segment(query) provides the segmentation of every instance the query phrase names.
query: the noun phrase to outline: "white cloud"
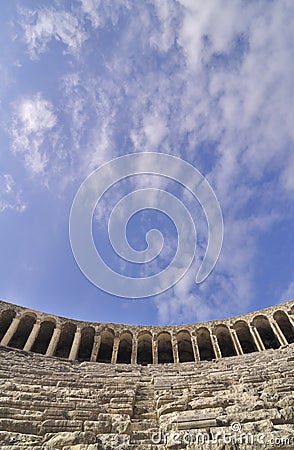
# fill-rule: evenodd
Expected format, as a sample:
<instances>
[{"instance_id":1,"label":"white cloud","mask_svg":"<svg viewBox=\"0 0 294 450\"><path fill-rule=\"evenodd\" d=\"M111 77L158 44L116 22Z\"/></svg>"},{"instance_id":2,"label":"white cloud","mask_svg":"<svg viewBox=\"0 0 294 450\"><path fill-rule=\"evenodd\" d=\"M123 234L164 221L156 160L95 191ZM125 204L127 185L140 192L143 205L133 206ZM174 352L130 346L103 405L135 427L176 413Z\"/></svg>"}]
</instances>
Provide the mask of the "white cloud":
<instances>
[{"instance_id":1,"label":"white cloud","mask_svg":"<svg viewBox=\"0 0 294 450\"><path fill-rule=\"evenodd\" d=\"M220 260L211 277L195 290L192 278L185 278L173 289L174 302L166 295L157 300L160 321L176 321L180 316L182 321L204 320L216 311L228 316L233 311L249 308L253 298L255 252L260 233L273 227L281 211L279 196L281 191L289 203L293 198L294 91L293 26L294 3L286 0L278 2L252 2L218 0L199 2L193 0L137 2L120 0L113 5L97 0L80 0L76 9L66 13L50 9L42 9L29 15L26 10L23 23L26 41L32 57L44 52L52 39L61 41L69 53L79 54L80 58L61 82L63 113L69 126L68 143L71 165L66 172L70 179L85 177L100 164L122 154L137 151L163 151L183 157L205 173L215 190L223 209L225 224L225 241ZM36 173L52 169L46 140L52 137L57 119L51 103L41 97L26 99L15 109L13 133L13 150L24 158L26 165ZM103 203L96 216L101 219L110 205ZM135 186L149 185L150 177L141 177ZM206 230L203 226L200 231L203 235ZM64 178L62 166L59 173ZM252 205L259 205L252 211ZM80 52L82 45L86 51Z\"/></svg>"},{"instance_id":2,"label":"white cloud","mask_svg":"<svg viewBox=\"0 0 294 450\"><path fill-rule=\"evenodd\" d=\"M282 294L280 300L280 302L284 302L289 301L294 299L294 278L289 284L285 291Z\"/></svg>"},{"instance_id":3,"label":"white cloud","mask_svg":"<svg viewBox=\"0 0 294 450\"><path fill-rule=\"evenodd\" d=\"M264 174L271 170L277 175L272 178L272 192L283 189L288 195L292 194L292 156L294 107L292 83L294 76L294 65L290 43L294 38L290 9L294 13L294 6L288 2L271 3L265 10L261 3L216 1L201 3L185 0L177 2L161 2L153 0L154 10L141 7L139 16L128 15L128 26L118 35L121 45L105 56L108 75L95 88L97 104L101 98L106 106L103 112L96 107L98 121L109 113L112 119L107 122L107 138L103 146L112 142L108 157L118 156L121 150L115 138L114 130L120 129L130 139L131 147L126 151L165 151L183 157L201 169L201 146L207 142L217 143L215 155L203 154L211 163L211 168L206 173L220 200L225 220L225 242L219 263L210 278L196 290L190 278L182 280L173 290L174 301L167 296L156 299L160 320L167 322L177 321L180 316L183 321L204 320L216 312L226 315L249 308L253 298L254 262L257 242L261 233L275 224L279 214L279 202L261 194ZM99 2L82 0L84 11L91 19L93 27L104 27L109 14ZM259 205L258 213L251 215L246 212L247 205L257 201ZM113 95L114 84L122 89L115 88L117 95ZM106 130L100 121L99 130Z\"/></svg>"},{"instance_id":4,"label":"white cloud","mask_svg":"<svg viewBox=\"0 0 294 450\"><path fill-rule=\"evenodd\" d=\"M175 3L171 2L167 0L154 0L153 3L158 21L158 27L155 28L151 34L149 41L151 46L163 52L167 52L173 45L175 40L175 36L176 30L174 26L175 20L179 12Z\"/></svg>"},{"instance_id":5,"label":"white cloud","mask_svg":"<svg viewBox=\"0 0 294 450\"><path fill-rule=\"evenodd\" d=\"M81 0L82 8L84 14L90 18L92 25L94 28L98 28L98 27L101 23L101 16L98 11L98 7L100 6L100 0Z\"/></svg>"},{"instance_id":6,"label":"white cloud","mask_svg":"<svg viewBox=\"0 0 294 450\"><path fill-rule=\"evenodd\" d=\"M162 141L168 133L168 129L162 118L163 117L153 116L149 115L144 118L144 131L146 138L146 148L149 149L159 148Z\"/></svg>"},{"instance_id":7,"label":"white cloud","mask_svg":"<svg viewBox=\"0 0 294 450\"><path fill-rule=\"evenodd\" d=\"M252 300L254 296L253 288L254 272L254 261L256 254L256 242L258 233L268 230L277 219L277 215L273 214L268 216L254 217L241 220L233 220L225 222L225 236L224 245L218 262L211 275L200 285L195 286L195 277L201 263L199 256L187 273L173 288L169 293L154 299L160 322L165 324L188 323L200 322L218 318L224 318L244 313L250 309ZM197 247L197 256L199 252Z\"/></svg>"},{"instance_id":8,"label":"white cloud","mask_svg":"<svg viewBox=\"0 0 294 450\"><path fill-rule=\"evenodd\" d=\"M64 76L61 84L64 92L63 93L66 100L65 105L66 112L70 115L71 119L71 126L70 130L72 139L73 146L75 151L80 147L80 143L84 130L85 125L87 118L87 111L85 94L82 89L82 83L81 78L79 74L74 72L75 73L69 73Z\"/></svg>"},{"instance_id":9,"label":"white cloud","mask_svg":"<svg viewBox=\"0 0 294 450\"><path fill-rule=\"evenodd\" d=\"M11 135L12 137L12 151L23 158L26 168L36 174L40 174L44 172L49 160L49 156L46 150L46 140L52 141L54 134L50 134L57 123L57 119L54 113L52 103L44 99L40 93L36 95L29 98L24 98L14 105L14 111L12 119Z\"/></svg>"},{"instance_id":10,"label":"white cloud","mask_svg":"<svg viewBox=\"0 0 294 450\"><path fill-rule=\"evenodd\" d=\"M29 51L31 57L36 58L38 54L45 52L49 43L52 39L59 41L65 46L67 52L77 55L79 52L83 43L86 39L87 35L83 29L77 17L71 13L63 11L57 11L53 9L44 8L33 11L23 9L21 10L23 18L21 24L24 30L24 39Z\"/></svg>"},{"instance_id":11,"label":"white cloud","mask_svg":"<svg viewBox=\"0 0 294 450\"><path fill-rule=\"evenodd\" d=\"M22 198L22 191L16 187L15 182L13 178L10 174L4 174L0 176L0 213L6 210L6 209L10 209L14 210L18 212L22 212L26 209L27 205Z\"/></svg>"},{"instance_id":12,"label":"white cloud","mask_svg":"<svg viewBox=\"0 0 294 450\"><path fill-rule=\"evenodd\" d=\"M290 191L294 192L294 149L293 147L292 152L293 152L292 157L290 156L287 166L286 166L281 175L281 182L284 187L286 191Z\"/></svg>"},{"instance_id":13,"label":"white cloud","mask_svg":"<svg viewBox=\"0 0 294 450\"><path fill-rule=\"evenodd\" d=\"M122 9L130 9L130 2L127 0L118 0L110 5L100 0L80 0L81 6L83 12L90 21L94 29L105 26L107 19L111 21L112 25L116 25L119 19L120 15Z\"/></svg>"}]
</instances>

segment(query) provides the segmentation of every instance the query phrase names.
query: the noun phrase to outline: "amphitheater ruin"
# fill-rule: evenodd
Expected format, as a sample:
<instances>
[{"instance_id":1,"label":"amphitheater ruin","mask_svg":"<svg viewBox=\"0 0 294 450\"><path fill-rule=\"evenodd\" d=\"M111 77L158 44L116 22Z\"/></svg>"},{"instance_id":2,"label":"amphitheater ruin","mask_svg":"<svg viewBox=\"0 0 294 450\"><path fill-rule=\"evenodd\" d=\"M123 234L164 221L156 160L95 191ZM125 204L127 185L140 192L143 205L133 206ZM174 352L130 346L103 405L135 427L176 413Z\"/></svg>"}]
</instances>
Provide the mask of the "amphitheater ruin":
<instances>
[{"instance_id":1,"label":"amphitheater ruin","mask_svg":"<svg viewBox=\"0 0 294 450\"><path fill-rule=\"evenodd\" d=\"M1 388L0 421L0 449L7 449L108 449L247 449L294 449L294 300L254 313L219 321L177 326L136 326L76 321L43 313L0 301L0 376Z\"/></svg>"}]
</instances>

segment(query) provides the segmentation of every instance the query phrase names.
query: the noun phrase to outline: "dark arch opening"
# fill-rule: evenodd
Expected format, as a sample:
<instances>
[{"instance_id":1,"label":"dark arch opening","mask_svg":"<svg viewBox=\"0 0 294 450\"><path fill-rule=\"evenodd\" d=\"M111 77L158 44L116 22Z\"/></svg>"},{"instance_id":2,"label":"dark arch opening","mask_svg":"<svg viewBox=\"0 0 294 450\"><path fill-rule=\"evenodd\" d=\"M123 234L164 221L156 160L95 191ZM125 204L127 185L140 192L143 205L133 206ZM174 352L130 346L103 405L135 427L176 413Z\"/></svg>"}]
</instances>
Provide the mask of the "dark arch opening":
<instances>
[{"instance_id":1,"label":"dark arch opening","mask_svg":"<svg viewBox=\"0 0 294 450\"><path fill-rule=\"evenodd\" d=\"M238 321L233 326L236 331L240 344L244 353L249 353L257 351L256 344L255 346L254 340L250 332L248 324L244 321Z\"/></svg>"},{"instance_id":2,"label":"dark arch opening","mask_svg":"<svg viewBox=\"0 0 294 450\"><path fill-rule=\"evenodd\" d=\"M104 330L101 334L101 341L97 358L98 363L99 362L106 363L110 363L111 361L113 348L114 338L114 334L112 330Z\"/></svg>"},{"instance_id":3,"label":"dark arch opening","mask_svg":"<svg viewBox=\"0 0 294 450\"><path fill-rule=\"evenodd\" d=\"M86 327L81 330L81 339L77 357L78 361L90 361L94 342L95 330L93 327Z\"/></svg>"},{"instance_id":4,"label":"dark arch opening","mask_svg":"<svg viewBox=\"0 0 294 450\"><path fill-rule=\"evenodd\" d=\"M76 325L70 322L66 322L62 327L60 336L58 344L55 352L55 356L63 358L68 358L69 356L73 341L75 332L76 332Z\"/></svg>"},{"instance_id":5,"label":"dark arch opening","mask_svg":"<svg viewBox=\"0 0 294 450\"><path fill-rule=\"evenodd\" d=\"M39 332L37 337L32 347L31 351L42 354L45 354L51 339L55 327L55 323L51 321L47 320L41 323Z\"/></svg>"},{"instance_id":6,"label":"dark arch opening","mask_svg":"<svg viewBox=\"0 0 294 450\"><path fill-rule=\"evenodd\" d=\"M179 331L177 334L178 350L179 358L179 362L190 362L195 361L194 356L190 333L187 331Z\"/></svg>"},{"instance_id":7,"label":"dark arch opening","mask_svg":"<svg viewBox=\"0 0 294 450\"><path fill-rule=\"evenodd\" d=\"M256 328L259 334L264 345L265 349L276 349L280 347L280 344L272 329L268 320L267 317L263 316L256 316L253 320L253 324Z\"/></svg>"},{"instance_id":8,"label":"dark arch opening","mask_svg":"<svg viewBox=\"0 0 294 450\"><path fill-rule=\"evenodd\" d=\"M200 328L197 332L197 342L199 350L200 358L200 360L206 360L210 361L214 359L215 359L215 355L209 331L205 328Z\"/></svg>"},{"instance_id":9,"label":"dark arch opening","mask_svg":"<svg viewBox=\"0 0 294 450\"><path fill-rule=\"evenodd\" d=\"M217 338L222 357L226 357L235 356L237 355L231 335L229 329L224 325L217 325L215 329L215 334Z\"/></svg>"},{"instance_id":10,"label":"dark arch opening","mask_svg":"<svg viewBox=\"0 0 294 450\"><path fill-rule=\"evenodd\" d=\"M138 338L137 357L137 363L143 365L152 364L153 360L152 349L152 337L150 333L147 332L141 333Z\"/></svg>"},{"instance_id":11,"label":"dark arch opening","mask_svg":"<svg viewBox=\"0 0 294 450\"><path fill-rule=\"evenodd\" d=\"M171 336L168 332L163 332L158 335L158 362L161 363L172 363L174 362L172 346L171 341Z\"/></svg>"},{"instance_id":12,"label":"dark arch opening","mask_svg":"<svg viewBox=\"0 0 294 450\"><path fill-rule=\"evenodd\" d=\"M131 333L127 332L125 332L121 334L120 339L117 358L117 363L122 363L129 364L131 363L132 345L132 337Z\"/></svg>"},{"instance_id":13,"label":"dark arch opening","mask_svg":"<svg viewBox=\"0 0 294 450\"><path fill-rule=\"evenodd\" d=\"M10 309L5 309L7 310L2 311L0 317L0 343L3 338L11 324L16 314L14 310Z\"/></svg>"},{"instance_id":14,"label":"dark arch opening","mask_svg":"<svg viewBox=\"0 0 294 450\"><path fill-rule=\"evenodd\" d=\"M287 315L284 311L280 310L276 312L275 312L273 317L278 324L280 328L288 343L290 344L294 342L294 332L293 327Z\"/></svg>"},{"instance_id":15,"label":"dark arch opening","mask_svg":"<svg viewBox=\"0 0 294 450\"><path fill-rule=\"evenodd\" d=\"M21 318L18 327L15 333L12 337L8 345L14 348L23 349L28 338L36 321L35 317L30 315L26 315Z\"/></svg>"}]
</instances>

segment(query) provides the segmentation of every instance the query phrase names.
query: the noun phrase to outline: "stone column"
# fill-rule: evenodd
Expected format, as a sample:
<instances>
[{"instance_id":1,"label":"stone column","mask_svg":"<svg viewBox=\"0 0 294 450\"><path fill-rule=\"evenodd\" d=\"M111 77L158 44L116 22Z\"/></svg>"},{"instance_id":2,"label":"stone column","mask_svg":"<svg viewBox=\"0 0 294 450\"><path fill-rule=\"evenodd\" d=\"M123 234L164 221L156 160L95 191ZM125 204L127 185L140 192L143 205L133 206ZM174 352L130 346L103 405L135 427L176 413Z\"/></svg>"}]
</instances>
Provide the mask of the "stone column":
<instances>
[{"instance_id":1,"label":"stone column","mask_svg":"<svg viewBox=\"0 0 294 450\"><path fill-rule=\"evenodd\" d=\"M215 354L216 359L222 358L222 357L219 345L217 338L214 334L210 328L210 334L212 346Z\"/></svg>"},{"instance_id":2,"label":"stone column","mask_svg":"<svg viewBox=\"0 0 294 450\"><path fill-rule=\"evenodd\" d=\"M293 328L294 328L294 320L292 316L291 315L291 314L286 313L287 316Z\"/></svg>"},{"instance_id":3,"label":"stone column","mask_svg":"<svg viewBox=\"0 0 294 450\"><path fill-rule=\"evenodd\" d=\"M265 347L256 327L251 323L249 325L249 329L250 331L256 346L259 352L265 350Z\"/></svg>"},{"instance_id":4,"label":"stone column","mask_svg":"<svg viewBox=\"0 0 294 450\"><path fill-rule=\"evenodd\" d=\"M152 341L152 350L153 364L158 364L158 344L157 337L153 337Z\"/></svg>"},{"instance_id":5,"label":"stone column","mask_svg":"<svg viewBox=\"0 0 294 450\"><path fill-rule=\"evenodd\" d=\"M136 364L137 362L137 355L138 343L137 336L133 336L132 341L132 347L131 360L131 364Z\"/></svg>"},{"instance_id":6,"label":"stone column","mask_svg":"<svg viewBox=\"0 0 294 450\"><path fill-rule=\"evenodd\" d=\"M3 346L7 346L15 333L19 325L20 321L20 317L18 316L17 315L12 321L8 329L3 337L1 341L1 345Z\"/></svg>"},{"instance_id":7,"label":"stone column","mask_svg":"<svg viewBox=\"0 0 294 450\"><path fill-rule=\"evenodd\" d=\"M117 360L118 351L119 347L120 340L118 336L117 335L114 339L112 354L111 361L112 364L115 364Z\"/></svg>"},{"instance_id":8,"label":"stone column","mask_svg":"<svg viewBox=\"0 0 294 450\"><path fill-rule=\"evenodd\" d=\"M61 325L59 324L57 324L54 330L49 344L46 352L46 356L54 356L55 351L60 337L61 331Z\"/></svg>"},{"instance_id":9,"label":"stone column","mask_svg":"<svg viewBox=\"0 0 294 450\"><path fill-rule=\"evenodd\" d=\"M230 328L230 331L231 335L235 350L237 355L241 355L243 354L243 350L240 343L236 330L234 328Z\"/></svg>"},{"instance_id":10,"label":"stone column","mask_svg":"<svg viewBox=\"0 0 294 450\"><path fill-rule=\"evenodd\" d=\"M171 340L173 356L174 363L179 363L179 357L178 342L175 335L173 334L172 333Z\"/></svg>"},{"instance_id":11,"label":"stone column","mask_svg":"<svg viewBox=\"0 0 294 450\"><path fill-rule=\"evenodd\" d=\"M71 348L70 353L68 359L71 360L76 360L77 358L78 353L80 345L81 339L81 329L79 328L78 327L75 333Z\"/></svg>"},{"instance_id":12,"label":"stone column","mask_svg":"<svg viewBox=\"0 0 294 450\"><path fill-rule=\"evenodd\" d=\"M191 342L194 355L195 362L199 362L200 360L200 354L197 339L197 337L193 335L191 335Z\"/></svg>"},{"instance_id":13,"label":"stone column","mask_svg":"<svg viewBox=\"0 0 294 450\"><path fill-rule=\"evenodd\" d=\"M286 313L287 316L294 330L294 319L290 314Z\"/></svg>"},{"instance_id":14,"label":"stone column","mask_svg":"<svg viewBox=\"0 0 294 450\"><path fill-rule=\"evenodd\" d=\"M281 346L288 345L288 343L279 325L275 320L270 317L269 316L269 321L273 331L275 335L278 339L281 345Z\"/></svg>"},{"instance_id":15,"label":"stone column","mask_svg":"<svg viewBox=\"0 0 294 450\"><path fill-rule=\"evenodd\" d=\"M99 334L94 336L94 341L92 349L90 361L92 362L96 362L97 360L98 355L101 341L101 335Z\"/></svg>"},{"instance_id":16,"label":"stone column","mask_svg":"<svg viewBox=\"0 0 294 450\"><path fill-rule=\"evenodd\" d=\"M23 349L23 350L28 351L30 351L34 344L37 337L39 333L41 324L40 320L37 320L37 321L34 325L28 338Z\"/></svg>"}]
</instances>

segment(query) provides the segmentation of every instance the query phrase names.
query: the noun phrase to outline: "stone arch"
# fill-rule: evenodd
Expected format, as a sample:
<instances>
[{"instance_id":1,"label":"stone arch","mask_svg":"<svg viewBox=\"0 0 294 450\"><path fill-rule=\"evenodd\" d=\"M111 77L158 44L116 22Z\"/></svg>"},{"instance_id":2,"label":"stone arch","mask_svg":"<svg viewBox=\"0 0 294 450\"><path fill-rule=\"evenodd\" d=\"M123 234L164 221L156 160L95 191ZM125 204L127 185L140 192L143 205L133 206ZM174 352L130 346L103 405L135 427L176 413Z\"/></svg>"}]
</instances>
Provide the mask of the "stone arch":
<instances>
[{"instance_id":1,"label":"stone arch","mask_svg":"<svg viewBox=\"0 0 294 450\"><path fill-rule=\"evenodd\" d=\"M51 320L45 320L40 324L40 328L39 332L31 349L31 351L42 354L45 354L49 344L54 331L55 325L56 327L56 322Z\"/></svg>"},{"instance_id":2,"label":"stone arch","mask_svg":"<svg viewBox=\"0 0 294 450\"><path fill-rule=\"evenodd\" d=\"M153 360L152 345L152 336L150 332L146 331L142 331L139 335L138 337L137 346L137 363L143 365L152 364Z\"/></svg>"},{"instance_id":3,"label":"stone arch","mask_svg":"<svg viewBox=\"0 0 294 450\"><path fill-rule=\"evenodd\" d=\"M160 332L157 338L158 346L158 363L172 363L174 362L172 345L171 341L171 337L170 333L166 332Z\"/></svg>"},{"instance_id":4,"label":"stone arch","mask_svg":"<svg viewBox=\"0 0 294 450\"><path fill-rule=\"evenodd\" d=\"M49 321L54 323L56 327L58 324L61 325L59 318L54 316L55 315L47 314L46 315L42 315L40 319L41 321L41 323L45 321Z\"/></svg>"},{"instance_id":5,"label":"stone arch","mask_svg":"<svg viewBox=\"0 0 294 450\"><path fill-rule=\"evenodd\" d=\"M23 349L29 336L36 321L36 315L32 313L27 312L21 316L20 321L16 330L16 331L10 340L11 341L7 344L11 347L19 349Z\"/></svg>"},{"instance_id":6,"label":"stone arch","mask_svg":"<svg viewBox=\"0 0 294 450\"><path fill-rule=\"evenodd\" d=\"M129 364L131 363L132 347L132 341L133 337L130 331L125 331L120 334L119 346L118 349L117 359L116 363L122 363Z\"/></svg>"},{"instance_id":7,"label":"stone arch","mask_svg":"<svg viewBox=\"0 0 294 450\"><path fill-rule=\"evenodd\" d=\"M94 342L95 330L92 326L90 326L82 328L81 333L81 339L77 357L78 361L90 361Z\"/></svg>"},{"instance_id":8,"label":"stone arch","mask_svg":"<svg viewBox=\"0 0 294 450\"><path fill-rule=\"evenodd\" d=\"M237 355L235 347L232 339L231 334L227 326L222 324L215 326L215 335L217 339L221 353L222 357L228 357L235 356Z\"/></svg>"},{"instance_id":9,"label":"stone arch","mask_svg":"<svg viewBox=\"0 0 294 450\"><path fill-rule=\"evenodd\" d=\"M190 332L186 330L180 330L177 334L178 349L179 361L180 362L190 362L195 361L194 355L191 338Z\"/></svg>"},{"instance_id":10,"label":"stone arch","mask_svg":"<svg viewBox=\"0 0 294 450\"><path fill-rule=\"evenodd\" d=\"M241 346L243 351L243 353L249 353L254 352L258 350L256 347L254 340L252 336L248 325L245 321L241 320L238 320L238 321L234 323L233 328L234 328L236 332Z\"/></svg>"},{"instance_id":11,"label":"stone arch","mask_svg":"<svg viewBox=\"0 0 294 450\"><path fill-rule=\"evenodd\" d=\"M12 321L16 315L16 313L13 309L9 308L2 311L0 315L0 342L6 333L12 322Z\"/></svg>"},{"instance_id":12,"label":"stone arch","mask_svg":"<svg viewBox=\"0 0 294 450\"><path fill-rule=\"evenodd\" d=\"M63 358L68 358L69 356L73 341L75 332L76 332L76 325L71 322L65 322L62 326L61 328L61 332L60 336L55 353L55 356Z\"/></svg>"},{"instance_id":13,"label":"stone arch","mask_svg":"<svg viewBox=\"0 0 294 450\"><path fill-rule=\"evenodd\" d=\"M204 327L203 327L197 330L197 342L199 350L200 358L200 360L206 360L210 361L216 358L215 354L211 340L210 334L208 329Z\"/></svg>"},{"instance_id":14,"label":"stone arch","mask_svg":"<svg viewBox=\"0 0 294 450\"><path fill-rule=\"evenodd\" d=\"M35 312L33 311L27 310L29 311L23 311L20 315L20 319L25 318L27 316L34 318L34 319L36 322L38 317L39 318Z\"/></svg>"},{"instance_id":15,"label":"stone arch","mask_svg":"<svg viewBox=\"0 0 294 450\"><path fill-rule=\"evenodd\" d=\"M113 348L114 340L114 331L111 329L107 328L102 331L101 336L101 341L97 358L98 363L99 362L106 363L110 363L111 361Z\"/></svg>"},{"instance_id":16,"label":"stone arch","mask_svg":"<svg viewBox=\"0 0 294 450\"><path fill-rule=\"evenodd\" d=\"M280 328L288 343L290 344L294 342L294 330L292 325L287 315L284 311L280 310L279 310L275 312L273 316L275 321L276 321Z\"/></svg>"},{"instance_id":17,"label":"stone arch","mask_svg":"<svg viewBox=\"0 0 294 450\"><path fill-rule=\"evenodd\" d=\"M280 347L280 344L277 338L274 333L269 321L267 317L263 315L257 315L259 316L255 316L252 322L254 326L255 326L264 345L265 349L276 349Z\"/></svg>"}]
</instances>

